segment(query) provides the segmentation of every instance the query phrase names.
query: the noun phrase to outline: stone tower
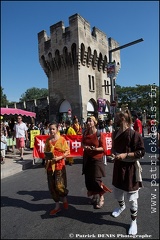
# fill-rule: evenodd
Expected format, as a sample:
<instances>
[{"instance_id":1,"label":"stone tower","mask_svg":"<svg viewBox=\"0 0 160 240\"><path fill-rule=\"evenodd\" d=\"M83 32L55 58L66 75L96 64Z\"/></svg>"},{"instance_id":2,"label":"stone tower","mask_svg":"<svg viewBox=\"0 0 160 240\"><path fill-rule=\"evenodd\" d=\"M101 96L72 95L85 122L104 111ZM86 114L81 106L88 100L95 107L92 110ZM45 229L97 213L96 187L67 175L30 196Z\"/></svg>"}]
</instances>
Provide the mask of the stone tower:
<instances>
[{"instance_id":1,"label":"stone tower","mask_svg":"<svg viewBox=\"0 0 160 240\"><path fill-rule=\"evenodd\" d=\"M79 120L86 119L88 115L93 114L98 118L98 99L106 99L106 107L103 114L107 114L110 110L111 92L111 80L107 73L107 65L109 62L109 50L113 49L119 46L117 42L111 38L107 38L105 33L94 26L91 32L90 23L78 14L76 14L69 17L69 27L65 27L62 21L50 26L50 36L48 36L44 30L38 33L38 39L39 61L48 78L49 100L49 119L52 120L54 119L60 121L67 117L73 117L74 115L78 116ZM120 66L120 50L112 53L112 60L115 64Z\"/></svg>"}]
</instances>

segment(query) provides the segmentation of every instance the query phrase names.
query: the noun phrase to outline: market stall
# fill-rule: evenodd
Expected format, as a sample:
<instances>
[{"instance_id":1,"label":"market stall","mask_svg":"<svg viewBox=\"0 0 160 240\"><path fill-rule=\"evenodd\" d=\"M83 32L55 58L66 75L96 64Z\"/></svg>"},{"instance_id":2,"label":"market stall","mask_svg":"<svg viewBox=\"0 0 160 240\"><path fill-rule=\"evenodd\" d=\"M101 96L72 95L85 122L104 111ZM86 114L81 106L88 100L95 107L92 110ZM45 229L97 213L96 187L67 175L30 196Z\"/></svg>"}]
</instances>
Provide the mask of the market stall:
<instances>
[{"instance_id":1,"label":"market stall","mask_svg":"<svg viewBox=\"0 0 160 240\"><path fill-rule=\"evenodd\" d=\"M19 114L23 116L31 117L35 118L36 117L36 113L28 111L22 110L23 109L11 108L1 108L0 113L2 116L5 115L19 115Z\"/></svg>"},{"instance_id":2,"label":"market stall","mask_svg":"<svg viewBox=\"0 0 160 240\"><path fill-rule=\"evenodd\" d=\"M15 108L0 108L0 111L1 121L5 126L6 129L8 127L11 120L13 120L15 123L17 119L18 114L19 116L20 114L23 118L23 121L27 123L33 123L35 122L36 114L35 112L26 111L21 109ZM15 146L16 144L15 138L14 141L12 136L7 136L7 147L9 148L11 146Z\"/></svg>"}]
</instances>

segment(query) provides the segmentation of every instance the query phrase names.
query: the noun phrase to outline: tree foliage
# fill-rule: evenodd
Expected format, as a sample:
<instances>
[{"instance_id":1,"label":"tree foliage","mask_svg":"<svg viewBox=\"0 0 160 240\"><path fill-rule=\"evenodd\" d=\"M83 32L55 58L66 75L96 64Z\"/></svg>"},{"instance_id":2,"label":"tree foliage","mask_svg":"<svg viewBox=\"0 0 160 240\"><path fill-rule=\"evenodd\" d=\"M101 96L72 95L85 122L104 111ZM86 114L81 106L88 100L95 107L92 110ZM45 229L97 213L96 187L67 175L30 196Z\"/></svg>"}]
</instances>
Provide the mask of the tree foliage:
<instances>
[{"instance_id":1,"label":"tree foliage","mask_svg":"<svg viewBox=\"0 0 160 240\"><path fill-rule=\"evenodd\" d=\"M144 110L146 111L148 115L152 115L152 107L155 107L156 109L157 114L159 114L159 87L155 85L136 85L136 87L121 87L120 85L116 85L116 91L118 102L118 107L120 108L122 104L128 104L128 108L132 111L143 112ZM153 88L157 90L154 93L153 90L152 92Z\"/></svg>"},{"instance_id":2,"label":"tree foliage","mask_svg":"<svg viewBox=\"0 0 160 240\"><path fill-rule=\"evenodd\" d=\"M1 87L0 86L1 96L1 107L6 107L6 106L9 102L7 99L6 93L5 95L3 92L4 89Z\"/></svg>"},{"instance_id":3,"label":"tree foliage","mask_svg":"<svg viewBox=\"0 0 160 240\"><path fill-rule=\"evenodd\" d=\"M22 94L20 99L18 100L23 101L31 100L36 99L37 99L41 98L46 97L49 95L48 89L44 88L38 88L32 87L34 88L27 89L25 93Z\"/></svg>"}]
</instances>

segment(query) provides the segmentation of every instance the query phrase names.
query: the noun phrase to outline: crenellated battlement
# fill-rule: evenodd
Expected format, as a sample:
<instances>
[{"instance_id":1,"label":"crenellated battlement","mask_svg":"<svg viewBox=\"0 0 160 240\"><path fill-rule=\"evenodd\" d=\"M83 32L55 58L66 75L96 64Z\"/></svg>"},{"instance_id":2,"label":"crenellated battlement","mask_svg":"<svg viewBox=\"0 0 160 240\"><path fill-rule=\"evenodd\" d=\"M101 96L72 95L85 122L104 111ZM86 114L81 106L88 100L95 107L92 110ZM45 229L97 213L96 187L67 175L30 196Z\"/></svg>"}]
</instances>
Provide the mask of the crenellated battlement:
<instances>
[{"instance_id":1,"label":"crenellated battlement","mask_svg":"<svg viewBox=\"0 0 160 240\"><path fill-rule=\"evenodd\" d=\"M92 31L89 22L82 17L78 14L75 14L69 17L69 26L65 28L63 21L61 21L57 23L50 26L50 36L47 36L46 31L44 30L39 33L38 34L38 43L41 44L45 44L45 42L51 39L51 43L59 46L60 41L62 46L63 45L70 45L77 40L76 37L78 38L78 35L83 35L81 36L90 39L90 43L92 40L94 45L96 41L99 45L100 44L108 46L108 42L106 34L102 32L102 31L95 27L92 28Z\"/></svg>"},{"instance_id":2,"label":"crenellated battlement","mask_svg":"<svg viewBox=\"0 0 160 240\"><path fill-rule=\"evenodd\" d=\"M41 41L45 42L46 41L51 38L49 36L48 38L46 31L42 30L44 31L39 32L38 35L38 43L41 43Z\"/></svg>"},{"instance_id":3,"label":"crenellated battlement","mask_svg":"<svg viewBox=\"0 0 160 240\"><path fill-rule=\"evenodd\" d=\"M91 28L90 23L77 13L69 17L69 26L64 25L63 21L60 21L50 26L50 36L48 36L44 30L38 33L38 39L39 61L48 78L48 84L50 100L50 116L54 117L57 111L58 113L62 100L67 99L72 105L72 109L75 114L78 114L79 110L83 105L83 111L82 115L86 114L86 104L91 98L96 103L96 99L101 98L110 99L110 92L109 87L111 85L107 70L107 65L110 60L110 50L119 46L118 42L110 38L102 31L96 27ZM120 66L120 50L112 53L112 61L113 61ZM105 85L105 90L101 87Z\"/></svg>"},{"instance_id":4,"label":"crenellated battlement","mask_svg":"<svg viewBox=\"0 0 160 240\"><path fill-rule=\"evenodd\" d=\"M64 24L62 21L59 22L51 26L50 27L50 33L53 34L57 32L58 31L60 31L62 34L64 31L64 27L65 29Z\"/></svg>"}]
</instances>

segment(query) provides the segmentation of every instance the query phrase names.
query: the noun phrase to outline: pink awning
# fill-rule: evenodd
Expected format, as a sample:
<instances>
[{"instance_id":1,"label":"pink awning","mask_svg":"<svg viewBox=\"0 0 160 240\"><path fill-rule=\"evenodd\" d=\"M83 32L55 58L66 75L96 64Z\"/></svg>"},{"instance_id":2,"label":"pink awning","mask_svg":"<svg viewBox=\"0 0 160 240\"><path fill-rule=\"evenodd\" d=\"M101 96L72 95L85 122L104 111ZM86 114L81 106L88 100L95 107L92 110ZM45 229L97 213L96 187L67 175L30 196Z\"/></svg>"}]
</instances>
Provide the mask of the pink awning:
<instances>
[{"instance_id":1,"label":"pink awning","mask_svg":"<svg viewBox=\"0 0 160 240\"><path fill-rule=\"evenodd\" d=\"M19 115L19 114L23 116L35 117L34 118L36 117L36 113L28 111L22 110L23 109L11 108L1 108L1 112L0 113L2 115L6 115L4 114L8 115L12 114L10 115L17 115L15 114Z\"/></svg>"}]
</instances>

